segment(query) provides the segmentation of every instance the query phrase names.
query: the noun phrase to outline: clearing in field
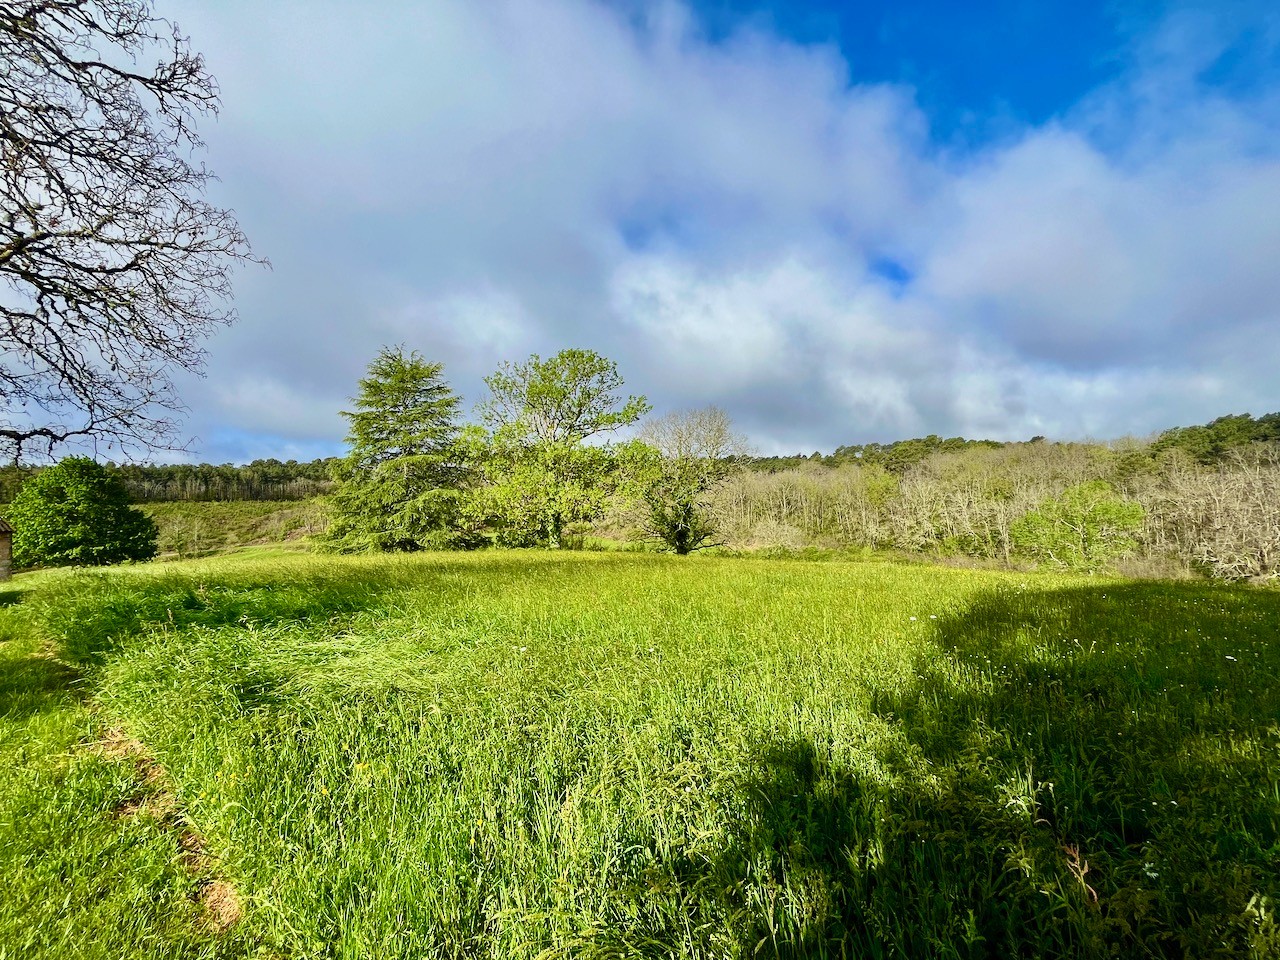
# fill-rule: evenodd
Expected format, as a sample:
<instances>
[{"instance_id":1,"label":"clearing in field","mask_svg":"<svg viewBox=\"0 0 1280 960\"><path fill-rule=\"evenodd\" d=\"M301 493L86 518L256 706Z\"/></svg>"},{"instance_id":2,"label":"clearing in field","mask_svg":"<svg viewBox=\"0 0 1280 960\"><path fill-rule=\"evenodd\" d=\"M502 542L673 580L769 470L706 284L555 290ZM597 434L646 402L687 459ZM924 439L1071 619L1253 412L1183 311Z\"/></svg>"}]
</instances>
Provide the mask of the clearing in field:
<instances>
[{"instance_id":1,"label":"clearing in field","mask_svg":"<svg viewBox=\"0 0 1280 960\"><path fill-rule=\"evenodd\" d=\"M1253 589L988 573L895 565L497 552L346 559L284 555L21 577L7 590L0 618L0 814L0 957L541 957L1280 956L1280 593Z\"/></svg>"}]
</instances>

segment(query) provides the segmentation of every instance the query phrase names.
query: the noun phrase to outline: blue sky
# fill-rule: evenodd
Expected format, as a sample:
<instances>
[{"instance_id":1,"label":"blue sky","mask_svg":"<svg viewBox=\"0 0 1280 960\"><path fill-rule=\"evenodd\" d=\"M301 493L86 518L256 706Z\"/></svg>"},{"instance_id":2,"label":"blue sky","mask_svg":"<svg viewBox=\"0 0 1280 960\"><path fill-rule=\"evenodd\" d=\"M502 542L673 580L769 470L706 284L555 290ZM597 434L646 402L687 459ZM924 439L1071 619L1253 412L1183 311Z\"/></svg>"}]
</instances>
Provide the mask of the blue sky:
<instances>
[{"instance_id":1,"label":"blue sky","mask_svg":"<svg viewBox=\"0 0 1280 960\"><path fill-rule=\"evenodd\" d=\"M710 39L729 39L745 24L754 24L802 44L828 44L838 47L854 83L889 83L909 86L930 123L932 137L953 146L976 145L1064 115L1092 91L1132 70L1144 46L1172 22L1182 21L1203 33L1205 61L1198 65L1197 78L1204 85L1238 95L1254 93L1276 80L1276 17L1262 4L1233 2L1171 4L1158 2L1065 3L994 0L980 4L865 2L822 0L770 3L759 0L701 0L691 6Z\"/></svg>"},{"instance_id":2,"label":"blue sky","mask_svg":"<svg viewBox=\"0 0 1280 960\"><path fill-rule=\"evenodd\" d=\"M1123 10L1109 3L1032 3L1025 0L1000 0L979 4L944 2L897 3L824 0L775 4L737 0L704 0L695 7L713 37L729 37L745 22L756 21L800 43L838 45L855 82L885 82L912 86L917 102L929 118L934 135L946 140L981 141L1021 123L1041 123L1068 109L1093 88L1116 76L1124 66L1124 49L1133 31L1152 24L1159 14L1156 4L1130 4Z\"/></svg>"},{"instance_id":3,"label":"blue sky","mask_svg":"<svg viewBox=\"0 0 1280 960\"><path fill-rule=\"evenodd\" d=\"M1137 435L1230 412L1280 410L1280 216L1280 18L1272 4L949 4L639 0L393 0L356 22L339 1L156 0L204 53L223 90L223 115L203 128L218 201L231 206L272 271L242 271L236 288L240 323L211 340L208 379L183 381L195 459L303 458L342 452L342 408L380 345L400 342L440 361L468 404L483 399L482 377L502 362L579 345L617 359L630 389L647 394L658 411L720 404L765 453L938 433L1003 438Z\"/></svg>"}]
</instances>

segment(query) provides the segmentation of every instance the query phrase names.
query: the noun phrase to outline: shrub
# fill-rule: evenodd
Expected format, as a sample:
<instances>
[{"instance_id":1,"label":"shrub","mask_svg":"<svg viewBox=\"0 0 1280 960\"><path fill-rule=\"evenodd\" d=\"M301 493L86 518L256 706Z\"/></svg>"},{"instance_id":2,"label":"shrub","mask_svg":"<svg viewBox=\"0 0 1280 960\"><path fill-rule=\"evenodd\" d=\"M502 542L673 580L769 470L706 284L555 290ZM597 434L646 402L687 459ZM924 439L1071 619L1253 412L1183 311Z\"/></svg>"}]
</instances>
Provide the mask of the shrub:
<instances>
[{"instance_id":1,"label":"shrub","mask_svg":"<svg viewBox=\"0 0 1280 960\"><path fill-rule=\"evenodd\" d=\"M1046 561L1070 570L1096 570L1126 554L1138 545L1136 534L1142 530L1144 510L1141 504L1124 499L1106 481L1094 480L1072 486L1057 497L1046 501L1014 522L1010 535L1017 551L1039 561Z\"/></svg>"},{"instance_id":2,"label":"shrub","mask_svg":"<svg viewBox=\"0 0 1280 960\"><path fill-rule=\"evenodd\" d=\"M645 496L649 507L647 530L678 555L685 555L703 546L716 531L699 500L699 491L687 488L681 488L675 484L659 484L652 485Z\"/></svg>"},{"instance_id":3,"label":"shrub","mask_svg":"<svg viewBox=\"0 0 1280 960\"><path fill-rule=\"evenodd\" d=\"M98 565L151 559L157 553L157 527L144 513L131 507L124 485L89 457L70 457L39 473L25 484L9 508L8 518L14 529L13 541L14 563L18 566Z\"/></svg>"},{"instance_id":4,"label":"shrub","mask_svg":"<svg viewBox=\"0 0 1280 960\"><path fill-rule=\"evenodd\" d=\"M1185 563L1219 580L1280 581L1280 445L1261 446L1248 454L1229 455L1215 471L1195 470L1178 463L1169 463L1161 483L1145 493L1150 512L1152 537L1158 546L1177 555Z\"/></svg>"}]
</instances>

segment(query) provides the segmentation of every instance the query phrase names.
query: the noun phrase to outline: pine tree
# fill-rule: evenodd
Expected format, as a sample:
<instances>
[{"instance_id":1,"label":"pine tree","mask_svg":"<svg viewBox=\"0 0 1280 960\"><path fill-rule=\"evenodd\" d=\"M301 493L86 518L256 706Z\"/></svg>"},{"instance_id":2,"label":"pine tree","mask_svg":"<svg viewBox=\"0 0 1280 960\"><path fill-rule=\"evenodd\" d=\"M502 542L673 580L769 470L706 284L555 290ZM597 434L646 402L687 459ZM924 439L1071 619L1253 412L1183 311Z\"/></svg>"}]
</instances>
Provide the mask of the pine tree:
<instances>
[{"instance_id":1,"label":"pine tree","mask_svg":"<svg viewBox=\"0 0 1280 960\"><path fill-rule=\"evenodd\" d=\"M350 452L334 469L338 486L333 496L328 542L337 550L412 550L448 545L456 538L464 470L458 453L458 417L461 400L442 378L443 364L425 361L416 351L384 347L370 364L351 411L342 411L350 423Z\"/></svg>"}]
</instances>

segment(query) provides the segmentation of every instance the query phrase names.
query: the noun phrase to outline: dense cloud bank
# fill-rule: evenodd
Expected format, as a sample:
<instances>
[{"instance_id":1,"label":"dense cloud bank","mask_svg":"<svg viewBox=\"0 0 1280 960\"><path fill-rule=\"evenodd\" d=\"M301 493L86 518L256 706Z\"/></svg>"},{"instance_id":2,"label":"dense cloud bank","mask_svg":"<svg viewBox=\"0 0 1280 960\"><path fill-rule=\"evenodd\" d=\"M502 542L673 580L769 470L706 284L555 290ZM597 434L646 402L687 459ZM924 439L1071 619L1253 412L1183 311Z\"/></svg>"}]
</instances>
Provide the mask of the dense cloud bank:
<instances>
[{"instance_id":1,"label":"dense cloud bank","mask_svg":"<svg viewBox=\"0 0 1280 960\"><path fill-rule=\"evenodd\" d=\"M1269 83L1227 87L1212 82L1214 63L1256 24L1176 12L1131 41L1118 77L1051 121L964 146L939 141L909 87L864 83L835 47L797 45L755 24L712 42L680 3L609 5L572 0L392 5L381 18L352 20L338 3L174 5L175 17L206 53L223 87L224 117L206 132L221 194L275 269L239 278L240 324L213 343L209 379L186 386L198 459L306 458L340 452L342 408L364 366L383 343L404 343L438 360L469 403L482 396L480 378L505 360L582 345L617 359L630 385L664 410L715 403L726 408L764 453L935 433L1012 439L1140 434L1229 412L1273 410L1280 313L1280 98ZM1276 29L1249 33L1273 63Z\"/></svg>"}]
</instances>

